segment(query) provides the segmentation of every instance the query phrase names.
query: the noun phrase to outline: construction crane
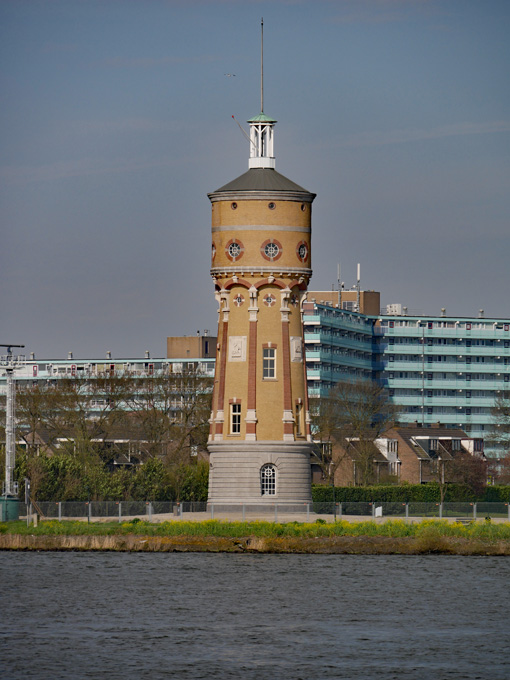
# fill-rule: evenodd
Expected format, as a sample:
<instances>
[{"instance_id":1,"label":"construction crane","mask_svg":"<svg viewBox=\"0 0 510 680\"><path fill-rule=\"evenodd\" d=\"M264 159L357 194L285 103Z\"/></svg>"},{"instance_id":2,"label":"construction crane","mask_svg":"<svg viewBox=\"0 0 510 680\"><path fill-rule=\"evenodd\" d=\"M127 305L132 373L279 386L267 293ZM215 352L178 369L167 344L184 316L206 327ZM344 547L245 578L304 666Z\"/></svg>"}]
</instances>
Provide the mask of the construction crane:
<instances>
[{"instance_id":1,"label":"construction crane","mask_svg":"<svg viewBox=\"0 0 510 680\"><path fill-rule=\"evenodd\" d=\"M6 449L5 478L2 487L2 495L4 499L11 498L17 498L18 494L18 483L14 481L15 451L15 395L14 372L16 368L25 362L25 355L14 355L11 348L24 348L24 345L6 344L0 344L0 347L7 347L7 354L0 357L0 367L4 368L6 372L6 420L5 435Z\"/></svg>"}]
</instances>

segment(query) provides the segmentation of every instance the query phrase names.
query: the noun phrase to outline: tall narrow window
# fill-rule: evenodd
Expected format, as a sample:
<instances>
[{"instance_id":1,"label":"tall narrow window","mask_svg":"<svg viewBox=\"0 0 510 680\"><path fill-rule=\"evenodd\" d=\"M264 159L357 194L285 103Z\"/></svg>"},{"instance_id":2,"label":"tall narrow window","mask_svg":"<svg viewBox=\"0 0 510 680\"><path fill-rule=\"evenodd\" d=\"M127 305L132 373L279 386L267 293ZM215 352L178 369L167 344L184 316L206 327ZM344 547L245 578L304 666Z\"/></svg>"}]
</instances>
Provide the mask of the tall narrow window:
<instances>
[{"instance_id":1,"label":"tall narrow window","mask_svg":"<svg viewBox=\"0 0 510 680\"><path fill-rule=\"evenodd\" d=\"M230 434L240 434L241 430L241 403L232 403L230 406Z\"/></svg>"},{"instance_id":2,"label":"tall narrow window","mask_svg":"<svg viewBox=\"0 0 510 680\"><path fill-rule=\"evenodd\" d=\"M272 379L276 378L276 348L263 348L263 379Z\"/></svg>"},{"instance_id":3,"label":"tall narrow window","mask_svg":"<svg viewBox=\"0 0 510 680\"><path fill-rule=\"evenodd\" d=\"M276 470L275 466L270 464L265 464L261 469L260 473L261 477L261 496L270 495L276 495Z\"/></svg>"},{"instance_id":4,"label":"tall narrow window","mask_svg":"<svg viewBox=\"0 0 510 680\"><path fill-rule=\"evenodd\" d=\"M296 407L296 414L295 418L296 424L296 436L299 436L298 437L302 436L302 404L297 402Z\"/></svg>"}]
</instances>

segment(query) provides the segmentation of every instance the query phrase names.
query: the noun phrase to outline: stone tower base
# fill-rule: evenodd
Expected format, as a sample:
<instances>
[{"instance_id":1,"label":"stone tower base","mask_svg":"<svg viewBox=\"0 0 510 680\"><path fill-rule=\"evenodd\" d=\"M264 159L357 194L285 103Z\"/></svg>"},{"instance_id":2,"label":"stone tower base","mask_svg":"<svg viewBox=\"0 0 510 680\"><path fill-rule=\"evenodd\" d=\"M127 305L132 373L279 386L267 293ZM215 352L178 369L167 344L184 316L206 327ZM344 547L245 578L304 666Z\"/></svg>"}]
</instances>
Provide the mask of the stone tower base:
<instances>
[{"instance_id":1,"label":"stone tower base","mask_svg":"<svg viewBox=\"0 0 510 680\"><path fill-rule=\"evenodd\" d=\"M208 443L210 456L209 491L208 503L229 505L234 504L283 504L294 505L311 502L311 486L310 463L311 444L307 442L287 442L275 441L253 442L222 442ZM276 494L261 495L260 469L267 464L276 466Z\"/></svg>"}]
</instances>

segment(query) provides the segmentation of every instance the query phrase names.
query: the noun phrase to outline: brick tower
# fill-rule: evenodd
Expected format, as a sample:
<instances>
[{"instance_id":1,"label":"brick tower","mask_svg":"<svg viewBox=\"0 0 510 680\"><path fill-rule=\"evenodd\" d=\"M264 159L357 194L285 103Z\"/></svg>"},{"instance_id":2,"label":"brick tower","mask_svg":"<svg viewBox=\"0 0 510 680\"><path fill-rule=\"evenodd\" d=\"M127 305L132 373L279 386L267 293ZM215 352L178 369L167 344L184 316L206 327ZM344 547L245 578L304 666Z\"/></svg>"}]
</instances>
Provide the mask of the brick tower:
<instances>
[{"instance_id":1,"label":"brick tower","mask_svg":"<svg viewBox=\"0 0 510 680\"><path fill-rule=\"evenodd\" d=\"M311 207L315 196L276 171L273 148L275 120L263 113L263 90L261 86L261 113L248 121L250 129L250 154L248 172L208 195L212 205L212 275L219 307L218 345L209 442L210 460L209 503L300 504L311 500L310 477L310 453L311 441L303 345L302 307L311 273Z\"/></svg>"}]
</instances>

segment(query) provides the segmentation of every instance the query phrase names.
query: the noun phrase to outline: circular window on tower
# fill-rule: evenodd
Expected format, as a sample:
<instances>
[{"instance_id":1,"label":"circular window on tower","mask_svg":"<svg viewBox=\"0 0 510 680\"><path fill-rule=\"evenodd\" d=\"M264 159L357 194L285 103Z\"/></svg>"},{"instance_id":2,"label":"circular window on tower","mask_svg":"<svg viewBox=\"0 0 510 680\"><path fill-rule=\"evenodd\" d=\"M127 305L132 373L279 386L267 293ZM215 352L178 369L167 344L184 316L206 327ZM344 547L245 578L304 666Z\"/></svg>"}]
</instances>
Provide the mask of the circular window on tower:
<instances>
[{"instance_id":1,"label":"circular window on tower","mask_svg":"<svg viewBox=\"0 0 510 680\"><path fill-rule=\"evenodd\" d=\"M268 207L270 210L274 210L276 208L276 204L274 202L270 202L268 203Z\"/></svg>"},{"instance_id":2,"label":"circular window on tower","mask_svg":"<svg viewBox=\"0 0 510 680\"><path fill-rule=\"evenodd\" d=\"M267 239L261 246L260 250L263 257L267 260L272 262L277 260L281 257L282 251L282 246L280 242L275 239Z\"/></svg>"},{"instance_id":3,"label":"circular window on tower","mask_svg":"<svg viewBox=\"0 0 510 680\"><path fill-rule=\"evenodd\" d=\"M276 298L273 294L269 293L264 296L263 300L264 304L268 307L273 307L276 303Z\"/></svg>"},{"instance_id":4,"label":"circular window on tower","mask_svg":"<svg viewBox=\"0 0 510 680\"><path fill-rule=\"evenodd\" d=\"M305 212L306 210L306 204L302 203L304 204L301 204L301 211Z\"/></svg>"},{"instance_id":5,"label":"circular window on tower","mask_svg":"<svg viewBox=\"0 0 510 680\"><path fill-rule=\"evenodd\" d=\"M241 258L244 252L244 247L241 241L237 239L232 239L227 243L225 248L225 252L228 258L233 262L235 262Z\"/></svg>"},{"instance_id":6,"label":"circular window on tower","mask_svg":"<svg viewBox=\"0 0 510 680\"><path fill-rule=\"evenodd\" d=\"M231 208L232 210L236 210L238 206L236 202L232 202L231 204Z\"/></svg>"},{"instance_id":7,"label":"circular window on tower","mask_svg":"<svg viewBox=\"0 0 510 680\"><path fill-rule=\"evenodd\" d=\"M245 300L244 297L241 293L238 293L233 299L233 303L238 307L242 306Z\"/></svg>"},{"instance_id":8,"label":"circular window on tower","mask_svg":"<svg viewBox=\"0 0 510 680\"><path fill-rule=\"evenodd\" d=\"M301 241L297 246L296 251L297 256L299 260L303 263L305 263L308 258L309 251L308 250L308 246L306 242L305 241Z\"/></svg>"}]
</instances>

